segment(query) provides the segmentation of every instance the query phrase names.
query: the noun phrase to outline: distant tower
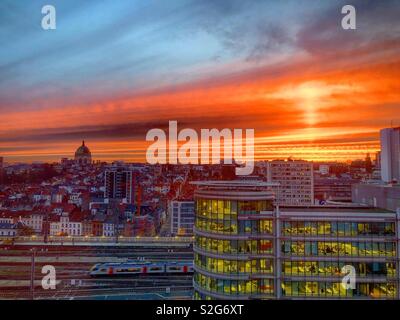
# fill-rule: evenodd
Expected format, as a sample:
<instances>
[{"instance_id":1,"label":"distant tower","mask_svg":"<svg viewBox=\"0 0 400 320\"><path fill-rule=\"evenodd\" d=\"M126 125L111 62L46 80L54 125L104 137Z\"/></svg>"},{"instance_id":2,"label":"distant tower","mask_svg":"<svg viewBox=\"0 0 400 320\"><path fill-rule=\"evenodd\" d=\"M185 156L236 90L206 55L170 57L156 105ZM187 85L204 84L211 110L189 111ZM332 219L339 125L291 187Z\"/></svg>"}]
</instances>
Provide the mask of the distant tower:
<instances>
[{"instance_id":1,"label":"distant tower","mask_svg":"<svg viewBox=\"0 0 400 320\"><path fill-rule=\"evenodd\" d=\"M4 184L3 183L3 157L0 157L0 185Z\"/></svg>"},{"instance_id":2,"label":"distant tower","mask_svg":"<svg viewBox=\"0 0 400 320\"><path fill-rule=\"evenodd\" d=\"M395 128L385 128L380 131L381 155L381 174L383 182L391 182L395 180L400 181L400 127Z\"/></svg>"},{"instance_id":3,"label":"distant tower","mask_svg":"<svg viewBox=\"0 0 400 320\"><path fill-rule=\"evenodd\" d=\"M367 153L365 163L365 168L367 173L372 173L372 163L371 158L369 153Z\"/></svg>"},{"instance_id":4,"label":"distant tower","mask_svg":"<svg viewBox=\"0 0 400 320\"><path fill-rule=\"evenodd\" d=\"M105 171L105 190L104 197L110 199L121 200L125 199L126 202L130 204L135 201L134 194L134 181L135 181L133 172L131 170L123 168L110 168Z\"/></svg>"},{"instance_id":5,"label":"distant tower","mask_svg":"<svg viewBox=\"0 0 400 320\"><path fill-rule=\"evenodd\" d=\"M76 151L75 154L75 162L79 164L90 164L92 161L91 153L89 149L85 144L85 142L83 139L82 144Z\"/></svg>"},{"instance_id":6,"label":"distant tower","mask_svg":"<svg viewBox=\"0 0 400 320\"><path fill-rule=\"evenodd\" d=\"M381 167L381 153L379 150L377 153L376 151L375 158L375 165L376 169L379 169L380 171Z\"/></svg>"},{"instance_id":7,"label":"distant tower","mask_svg":"<svg viewBox=\"0 0 400 320\"><path fill-rule=\"evenodd\" d=\"M139 185L137 185L136 192L136 215L139 216L141 215L141 202L142 198L141 193L142 195L141 186Z\"/></svg>"}]
</instances>

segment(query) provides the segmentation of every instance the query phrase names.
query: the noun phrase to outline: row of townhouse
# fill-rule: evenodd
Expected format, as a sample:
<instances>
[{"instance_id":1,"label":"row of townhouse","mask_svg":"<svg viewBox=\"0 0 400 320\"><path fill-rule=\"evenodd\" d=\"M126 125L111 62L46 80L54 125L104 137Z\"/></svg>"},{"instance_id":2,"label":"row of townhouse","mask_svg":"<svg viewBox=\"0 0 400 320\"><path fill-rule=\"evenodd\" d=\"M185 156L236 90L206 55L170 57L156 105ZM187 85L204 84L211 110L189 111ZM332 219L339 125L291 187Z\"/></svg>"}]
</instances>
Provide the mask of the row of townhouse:
<instances>
[{"instance_id":1,"label":"row of townhouse","mask_svg":"<svg viewBox=\"0 0 400 320\"><path fill-rule=\"evenodd\" d=\"M25 213L18 216L18 222L19 222L28 227L32 229L34 233L41 234L43 230L44 221L45 217L45 214L40 212L34 213L36 212L27 212L29 213Z\"/></svg>"},{"instance_id":2,"label":"row of townhouse","mask_svg":"<svg viewBox=\"0 0 400 320\"><path fill-rule=\"evenodd\" d=\"M30 228L32 232L37 234L41 234L43 230L43 224L45 215L43 212L27 211L14 211L7 210L0 212L0 223L18 224L22 227L23 226Z\"/></svg>"},{"instance_id":3,"label":"row of townhouse","mask_svg":"<svg viewBox=\"0 0 400 320\"><path fill-rule=\"evenodd\" d=\"M91 210L82 211L74 205L62 203L64 204L54 204L49 207L38 209L34 211L12 211L10 210L0 211L0 223L19 224L25 231L18 235L26 235L35 234L40 235L47 234L53 236L94 236L113 237L117 235L132 236L156 235L156 231L155 226L158 222L157 210L149 206L142 206L141 215L137 216L137 211L134 205L125 205L113 210L109 209L103 210L104 208L98 204L92 206ZM11 236L17 235L12 232Z\"/></svg>"},{"instance_id":4,"label":"row of townhouse","mask_svg":"<svg viewBox=\"0 0 400 320\"><path fill-rule=\"evenodd\" d=\"M115 233L116 228L114 223L112 217L103 217L87 215L86 216L81 212L75 212L77 213L68 214L64 213L59 216L53 216L50 222L50 235L55 236L98 236L111 237L115 236L116 232Z\"/></svg>"},{"instance_id":5,"label":"row of townhouse","mask_svg":"<svg viewBox=\"0 0 400 320\"><path fill-rule=\"evenodd\" d=\"M3 237L14 237L17 235L18 231L18 225L15 223L4 222L0 222L0 238Z\"/></svg>"},{"instance_id":6,"label":"row of townhouse","mask_svg":"<svg viewBox=\"0 0 400 320\"><path fill-rule=\"evenodd\" d=\"M15 223L14 222L12 218L9 218L2 215L0 215L0 237L9 237L16 236L17 234L17 224Z\"/></svg>"}]
</instances>

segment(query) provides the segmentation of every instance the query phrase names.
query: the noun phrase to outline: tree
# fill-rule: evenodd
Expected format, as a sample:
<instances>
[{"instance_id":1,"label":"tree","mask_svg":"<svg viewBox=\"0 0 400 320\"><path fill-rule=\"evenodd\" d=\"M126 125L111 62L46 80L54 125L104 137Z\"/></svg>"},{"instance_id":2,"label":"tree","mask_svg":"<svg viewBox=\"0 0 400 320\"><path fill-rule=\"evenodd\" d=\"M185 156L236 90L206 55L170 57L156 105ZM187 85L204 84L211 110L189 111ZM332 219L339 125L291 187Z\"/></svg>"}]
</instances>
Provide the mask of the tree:
<instances>
[{"instance_id":1,"label":"tree","mask_svg":"<svg viewBox=\"0 0 400 320\"><path fill-rule=\"evenodd\" d=\"M21 224L18 228L18 234L21 236L29 236L34 235L35 232L34 231L31 227Z\"/></svg>"}]
</instances>

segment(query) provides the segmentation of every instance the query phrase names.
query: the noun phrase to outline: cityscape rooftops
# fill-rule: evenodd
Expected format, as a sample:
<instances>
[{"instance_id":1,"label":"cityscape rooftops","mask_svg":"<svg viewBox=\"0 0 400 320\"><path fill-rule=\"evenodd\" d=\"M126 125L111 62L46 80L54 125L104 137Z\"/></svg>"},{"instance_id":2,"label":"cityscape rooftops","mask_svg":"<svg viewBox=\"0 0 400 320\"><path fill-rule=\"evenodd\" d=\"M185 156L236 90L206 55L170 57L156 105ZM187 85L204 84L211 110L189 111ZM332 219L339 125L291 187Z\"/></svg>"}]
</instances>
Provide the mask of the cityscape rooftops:
<instances>
[{"instance_id":1,"label":"cityscape rooftops","mask_svg":"<svg viewBox=\"0 0 400 320\"><path fill-rule=\"evenodd\" d=\"M14 223L2 222L0 224L0 229L15 229L19 226L18 225Z\"/></svg>"},{"instance_id":2,"label":"cityscape rooftops","mask_svg":"<svg viewBox=\"0 0 400 320\"><path fill-rule=\"evenodd\" d=\"M312 215L320 213L322 214L329 213L339 214L342 215L347 213L352 214L356 213L363 214L367 214L388 213L394 213L394 211L389 210L381 208L378 208L360 205L350 205L348 206L341 206L343 205L337 206L333 205L313 206L280 206L280 212L298 212L300 213L305 212L309 215L312 214Z\"/></svg>"},{"instance_id":3,"label":"cityscape rooftops","mask_svg":"<svg viewBox=\"0 0 400 320\"><path fill-rule=\"evenodd\" d=\"M275 200L275 193L272 188L280 185L276 183L272 183L256 180L238 180L220 181L202 181L190 182L198 187L197 188L194 194L195 198L219 199L244 201L255 200Z\"/></svg>"},{"instance_id":4,"label":"cityscape rooftops","mask_svg":"<svg viewBox=\"0 0 400 320\"><path fill-rule=\"evenodd\" d=\"M227 181L217 180L212 180L208 181L196 181L190 182L190 183L200 187L222 188L224 189L229 188L233 188L237 187L244 188L271 187L275 187L281 185L278 183L274 183L257 180L231 180Z\"/></svg>"}]
</instances>

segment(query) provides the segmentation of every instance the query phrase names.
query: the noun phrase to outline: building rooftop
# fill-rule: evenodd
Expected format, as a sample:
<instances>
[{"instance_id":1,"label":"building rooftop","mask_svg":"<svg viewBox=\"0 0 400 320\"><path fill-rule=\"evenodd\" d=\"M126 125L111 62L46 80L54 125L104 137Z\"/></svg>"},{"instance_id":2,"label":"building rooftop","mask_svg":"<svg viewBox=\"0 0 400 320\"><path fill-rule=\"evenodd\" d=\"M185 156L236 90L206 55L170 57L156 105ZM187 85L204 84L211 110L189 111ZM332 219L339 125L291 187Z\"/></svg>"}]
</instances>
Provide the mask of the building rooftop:
<instances>
[{"instance_id":1,"label":"building rooftop","mask_svg":"<svg viewBox=\"0 0 400 320\"><path fill-rule=\"evenodd\" d=\"M394 211L384 209L365 206L355 205L344 206L340 205L341 206L329 205L325 205L321 206L280 206L280 212L291 212L324 213L328 213L330 212L339 213L394 213Z\"/></svg>"},{"instance_id":2,"label":"building rooftop","mask_svg":"<svg viewBox=\"0 0 400 320\"><path fill-rule=\"evenodd\" d=\"M274 183L256 180L230 180L226 181L222 180L212 180L208 181L194 181L189 183L202 187L228 188L237 187L244 188L249 187L247 188L262 187L270 187L277 186L281 185L278 183Z\"/></svg>"},{"instance_id":3,"label":"building rooftop","mask_svg":"<svg viewBox=\"0 0 400 320\"><path fill-rule=\"evenodd\" d=\"M0 229L15 229L17 228L17 224L13 223L0 223Z\"/></svg>"},{"instance_id":4,"label":"building rooftop","mask_svg":"<svg viewBox=\"0 0 400 320\"><path fill-rule=\"evenodd\" d=\"M194 197L205 197L209 199L214 199L237 200L241 201L264 200L271 200L275 199L275 194L271 187L280 185L276 183L270 183L258 180L236 180L222 181L216 180L218 181L202 181L190 182L198 187L195 191Z\"/></svg>"},{"instance_id":5,"label":"building rooftop","mask_svg":"<svg viewBox=\"0 0 400 320\"><path fill-rule=\"evenodd\" d=\"M400 189L400 184L398 183L386 183L382 181L377 181L379 180L371 181L371 180L366 183L364 182L357 183L357 185L367 186L373 188L371 187L387 188L391 188Z\"/></svg>"}]
</instances>

